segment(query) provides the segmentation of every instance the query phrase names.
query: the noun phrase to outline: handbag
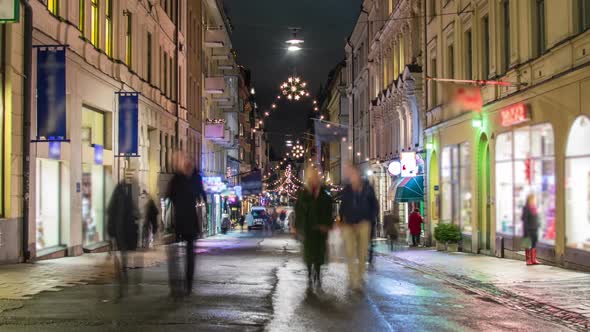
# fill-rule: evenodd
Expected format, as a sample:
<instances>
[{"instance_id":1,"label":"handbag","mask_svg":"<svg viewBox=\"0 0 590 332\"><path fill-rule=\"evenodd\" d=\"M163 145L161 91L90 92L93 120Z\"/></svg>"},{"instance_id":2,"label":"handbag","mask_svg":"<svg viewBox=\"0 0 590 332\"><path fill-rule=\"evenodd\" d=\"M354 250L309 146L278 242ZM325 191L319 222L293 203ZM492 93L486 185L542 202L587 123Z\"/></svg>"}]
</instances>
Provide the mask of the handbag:
<instances>
[{"instance_id":1,"label":"handbag","mask_svg":"<svg viewBox=\"0 0 590 332\"><path fill-rule=\"evenodd\" d=\"M532 245L532 243L531 238L527 236L528 237L523 237L521 241L521 248L524 249L530 249Z\"/></svg>"}]
</instances>

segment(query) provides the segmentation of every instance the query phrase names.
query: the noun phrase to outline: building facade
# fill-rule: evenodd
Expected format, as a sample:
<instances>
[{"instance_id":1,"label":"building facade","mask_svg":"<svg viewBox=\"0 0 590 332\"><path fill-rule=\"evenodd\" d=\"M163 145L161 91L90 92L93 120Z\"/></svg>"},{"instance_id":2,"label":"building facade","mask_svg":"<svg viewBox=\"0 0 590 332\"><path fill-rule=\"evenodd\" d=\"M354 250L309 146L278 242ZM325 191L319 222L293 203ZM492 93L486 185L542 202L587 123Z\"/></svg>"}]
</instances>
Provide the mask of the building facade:
<instances>
[{"instance_id":1,"label":"building facade","mask_svg":"<svg viewBox=\"0 0 590 332\"><path fill-rule=\"evenodd\" d=\"M587 45L590 35L587 31L590 24L586 1L519 1L515 0L487 1L429 0L427 4L427 74L434 78L492 80L477 87L484 105L480 108L468 108L447 102L456 90L438 81L430 80L427 105L425 141L428 148L428 203L432 208L428 216L433 226L439 223L453 223L459 225L463 233L462 250L506 257L514 256L519 251L523 232L521 213L526 197L531 194L536 197L540 220L538 252L541 259L563 266L590 268L590 202L589 197L590 151L588 147L590 113L586 99L590 90Z\"/></svg>"},{"instance_id":2,"label":"building facade","mask_svg":"<svg viewBox=\"0 0 590 332\"><path fill-rule=\"evenodd\" d=\"M39 99L36 89L38 81L45 78L37 65L39 50L64 47L65 51L65 83L66 137L62 142L54 143L32 141L30 148L30 175L27 179L29 195L27 229L30 258L69 256L106 249L107 245L105 212L110 193L117 182L132 178L134 198L141 204L140 194L145 192L158 200L162 193L165 174L171 172L171 151L177 147L187 148L187 119L186 92L178 83L185 80L186 58L184 51L185 20L180 20L179 13L186 13L186 8L178 8L175 3L167 2L153 5L130 1L56 1L30 1L33 15L33 47L31 86L33 90L30 132L23 133L21 128L19 134L31 140L37 137ZM120 148L116 139L118 130L118 114L117 93L138 93L138 153L132 158L116 158ZM11 57L16 69L27 59L23 54L23 19L19 22L3 28L16 52ZM22 115L23 109L22 98L13 96L8 102L12 111ZM12 250L4 259L8 261L21 260L26 256L22 251L15 257ZM11 172L11 177L22 175L22 166L19 162ZM22 204L22 196L14 196L14 202ZM15 206L13 211L22 210L22 206ZM22 195L22 187L14 193ZM17 149L23 151L20 142Z\"/></svg>"}]
</instances>

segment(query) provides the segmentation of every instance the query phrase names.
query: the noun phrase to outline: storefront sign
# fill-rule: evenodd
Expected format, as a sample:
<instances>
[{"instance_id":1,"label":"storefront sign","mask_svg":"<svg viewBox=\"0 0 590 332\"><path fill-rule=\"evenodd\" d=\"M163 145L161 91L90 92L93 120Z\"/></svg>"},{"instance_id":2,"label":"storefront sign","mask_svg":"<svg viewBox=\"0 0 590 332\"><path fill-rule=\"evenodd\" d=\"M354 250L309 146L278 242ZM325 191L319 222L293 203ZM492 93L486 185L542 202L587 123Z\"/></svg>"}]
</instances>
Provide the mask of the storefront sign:
<instances>
[{"instance_id":1,"label":"storefront sign","mask_svg":"<svg viewBox=\"0 0 590 332\"><path fill-rule=\"evenodd\" d=\"M213 194L218 194L222 192L227 189L226 183L222 182L222 181L221 177L203 177L203 184L205 192Z\"/></svg>"},{"instance_id":2,"label":"storefront sign","mask_svg":"<svg viewBox=\"0 0 590 332\"><path fill-rule=\"evenodd\" d=\"M38 47L37 58L37 137L49 140L62 140L66 138L66 51L65 47Z\"/></svg>"},{"instance_id":3,"label":"storefront sign","mask_svg":"<svg viewBox=\"0 0 590 332\"><path fill-rule=\"evenodd\" d=\"M520 103L521 104L516 104L502 110L500 114L501 118L501 126L507 127L522 123L530 120L530 113L526 104Z\"/></svg>"},{"instance_id":4,"label":"storefront sign","mask_svg":"<svg viewBox=\"0 0 590 332\"><path fill-rule=\"evenodd\" d=\"M397 176L401 174L401 163L398 161L393 161L389 164L388 169L389 173L393 176Z\"/></svg>"},{"instance_id":5,"label":"storefront sign","mask_svg":"<svg viewBox=\"0 0 590 332\"><path fill-rule=\"evenodd\" d=\"M121 156L138 156L138 103L139 93L119 93L119 119L119 126L118 141L119 147L118 154Z\"/></svg>"},{"instance_id":6,"label":"storefront sign","mask_svg":"<svg viewBox=\"0 0 590 332\"><path fill-rule=\"evenodd\" d=\"M19 0L0 0L0 23L4 23L19 22L19 11L20 7Z\"/></svg>"},{"instance_id":7,"label":"storefront sign","mask_svg":"<svg viewBox=\"0 0 590 332\"><path fill-rule=\"evenodd\" d=\"M411 177L416 176L418 168L417 169L416 153L414 152L402 152L401 155L401 176L404 177Z\"/></svg>"},{"instance_id":8,"label":"storefront sign","mask_svg":"<svg viewBox=\"0 0 590 332\"><path fill-rule=\"evenodd\" d=\"M237 197L241 200L242 198L242 186L234 186L233 188L235 192Z\"/></svg>"}]
</instances>

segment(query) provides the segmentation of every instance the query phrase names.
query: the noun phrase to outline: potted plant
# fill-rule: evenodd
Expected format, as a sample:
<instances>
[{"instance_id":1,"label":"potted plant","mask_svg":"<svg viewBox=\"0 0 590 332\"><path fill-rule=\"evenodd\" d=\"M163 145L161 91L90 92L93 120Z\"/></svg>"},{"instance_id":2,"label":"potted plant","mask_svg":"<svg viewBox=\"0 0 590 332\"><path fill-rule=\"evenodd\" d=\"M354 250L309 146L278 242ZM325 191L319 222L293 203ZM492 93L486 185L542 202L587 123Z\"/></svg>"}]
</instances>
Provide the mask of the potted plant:
<instances>
[{"instance_id":1,"label":"potted plant","mask_svg":"<svg viewBox=\"0 0 590 332\"><path fill-rule=\"evenodd\" d=\"M447 251L452 252L457 252L458 250L458 243L461 241L462 237L461 231L459 227L459 226L453 224L449 224L446 230L446 236L445 234L447 245Z\"/></svg>"},{"instance_id":2,"label":"potted plant","mask_svg":"<svg viewBox=\"0 0 590 332\"><path fill-rule=\"evenodd\" d=\"M438 251L442 251L446 250L447 234L448 224L438 224L434 230L434 237L436 241L436 250Z\"/></svg>"}]
</instances>

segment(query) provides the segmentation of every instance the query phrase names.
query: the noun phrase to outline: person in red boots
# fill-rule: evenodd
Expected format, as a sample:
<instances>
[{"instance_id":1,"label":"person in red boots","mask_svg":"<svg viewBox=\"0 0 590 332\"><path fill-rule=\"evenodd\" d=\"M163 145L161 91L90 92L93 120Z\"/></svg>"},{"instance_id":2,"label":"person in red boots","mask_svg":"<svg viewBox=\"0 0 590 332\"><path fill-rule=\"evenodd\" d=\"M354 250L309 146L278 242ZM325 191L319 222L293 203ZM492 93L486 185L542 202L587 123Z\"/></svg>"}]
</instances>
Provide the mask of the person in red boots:
<instances>
[{"instance_id":1,"label":"person in red boots","mask_svg":"<svg viewBox=\"0 0 590 332\"><path fill-rule=\"evenodd\" d=\"M414 247L418 246L420 243L420 237L422 229L421 226L423 222L423 218L420 214L419 209L416 209L410 214L409 219L409 228L412 239L412 243Z\"/></svg>"},{"instance_id":2,"label":"person in red boots","mask_svg":"<svg viewBox=\"0 0 590 332\"><path fill-rule=\"evenodd\" d=\"M531 248L525 250L526 261L527 265L533 265L540 264L536 257L537 255L536 246L538 239L538 230L539 226L538 215L538 211L536 205L536 200L535 195L532 193L527 196L526 203L522 211L522 218L524 233L524 238L529 238L531 242Z\"/></svg>"}]
</instances>

